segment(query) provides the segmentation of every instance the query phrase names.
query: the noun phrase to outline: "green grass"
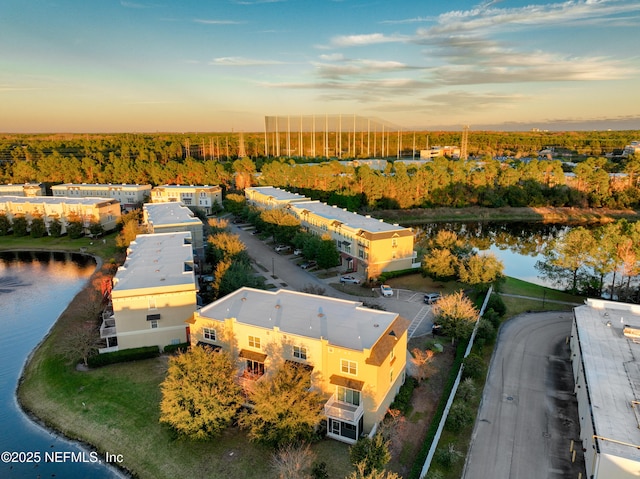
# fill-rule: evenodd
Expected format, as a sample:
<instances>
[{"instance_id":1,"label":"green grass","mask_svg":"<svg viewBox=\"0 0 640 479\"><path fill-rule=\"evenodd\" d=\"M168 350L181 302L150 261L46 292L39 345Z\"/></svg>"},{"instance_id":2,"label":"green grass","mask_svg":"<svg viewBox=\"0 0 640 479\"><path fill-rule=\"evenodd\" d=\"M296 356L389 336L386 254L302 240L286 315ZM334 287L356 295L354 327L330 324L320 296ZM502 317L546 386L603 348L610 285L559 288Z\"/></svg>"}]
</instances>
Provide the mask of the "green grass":
<instances>
[{"instance_id":1,"label":"green grass","mask_svg":"<svg viewBox=\"0 0 640 479\"><path fill-rule=\"evenodd\" d=\"M86 237L76 239L72 239L67 236L62 236L57 238L46 236L42 238L33 238L29 236L16 236L10 235L4 236L0 236L0 250L12 250L33 251L38 250L59 251L80 252L82 248L86 253L100 257L107 261L118 256L118 250L115 245L115 239L118 234L114 232L106 235L98 239L93 239Z\"/></svg>"}]
</instances>

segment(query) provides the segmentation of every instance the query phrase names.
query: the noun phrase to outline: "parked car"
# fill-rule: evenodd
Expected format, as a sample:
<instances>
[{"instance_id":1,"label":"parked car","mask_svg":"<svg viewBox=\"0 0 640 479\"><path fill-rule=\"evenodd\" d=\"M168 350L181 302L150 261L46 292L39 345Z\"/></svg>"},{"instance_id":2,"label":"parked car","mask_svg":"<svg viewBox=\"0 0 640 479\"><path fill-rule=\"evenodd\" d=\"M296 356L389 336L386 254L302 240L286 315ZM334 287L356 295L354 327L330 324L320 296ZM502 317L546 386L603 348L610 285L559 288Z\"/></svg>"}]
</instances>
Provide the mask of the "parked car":
<instances>
[{"instance_id":1,"label":"parked car","mask_svg":"<svg viewBox=\"0 0 640 479\"><path fill-rule=\"evenodd\" d=\"M293 254L297 256L303 255L301 254L303 253L302 249L298 249L300 248L296 249L295 249Z\"/></svg>"},{"instance_id":2,"label":"parked car","mask_svg":"<svg viewBox=\"0 0 640 479\"><path fill-rule=\"evenodd\" d=\"M442 295L439 293L426 293L424 296L424 303L429 304L433 304L438 301L441 297Z\"/></svg>"},{"instance_id":3,"label":"parked car","mask_svg":"<svg viewBox=\"0 0 640 479\"><path fill-rule=\"evenodd\" d=\"M290 246L286 245L284 245L280 244L275 247L275 251L278 252L282 252L286 251L290 249Z\"/></svg>"},{"instance_id":4,"label":"parked car","mask_svg":"<svg viewBox=\"0 0 640 479\"><path fill-rule=\"evenodd\" d=\"M385 297L389 297L393 296L393 291L391 287L388 285L384 284L380 286L381 292L381 294Z\"/></svg>"},{"instance_id":5,"label":"parked car","mask_svg":"<svg viewBox=\"0 0 640 479\"><path fill-rule=\"evenodd\" d=\"M440 324L434 323L432 326L432 333L434 336L439 335L443 335L443 333L442 328Z\"/></svg>"},{"instance_id":6,"label":"parked car","mask_svg":"<svg viewBox=\"0 0 640 479\"><path fill-rule=\"evenodd\" d=\"M340 283L345 284L359 284L360 280L357 278L353 276L349 275L345 276L340 277Z\"/></svg>"},{"instance_id":7,"label":"parked car","mask_svg":"<svg viewBox=\"0 0 640 479\"><path fill-rule=\"evenodd\" d=\"M300 265L302 269L310 269L316 266L317 264L317 262L313 260L312 260L304 262Z\"/></svg>"}]
</instances>

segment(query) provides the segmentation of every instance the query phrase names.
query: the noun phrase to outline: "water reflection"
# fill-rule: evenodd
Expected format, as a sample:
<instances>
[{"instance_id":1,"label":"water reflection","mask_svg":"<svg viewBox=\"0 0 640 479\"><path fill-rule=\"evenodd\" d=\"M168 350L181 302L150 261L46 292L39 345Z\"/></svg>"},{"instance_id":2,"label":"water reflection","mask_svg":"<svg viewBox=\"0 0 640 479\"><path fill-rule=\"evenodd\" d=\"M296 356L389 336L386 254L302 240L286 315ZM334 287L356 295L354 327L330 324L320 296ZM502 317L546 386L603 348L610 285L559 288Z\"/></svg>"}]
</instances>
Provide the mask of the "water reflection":
<instances>
[{"instance_id":1,"label":"water reflection","mask_svg":"<svg viewBox=\"0 0 640 479\"><path fill-rule=\"evenodd\" d=\"M0 252L0 451L30 452L41 452L41 458L54 451L63 454L90 453L78 445L40 427L25 416L16 401L15 392L20 374L27 357L47 333L58 317L85 283L95 269L95 263L89 256L68 253L32 252ZM39 462L0 462L0 478L51 477L65 477L98 479L120 477L117 472L98 463L84 462L73 462L68 455L65 460L58 462L47 462L43 459Z\"/></svg>"},{"instance_id":2,"label":"water reflection","mask_svg":"<svg viewBox=\"0 0 640 479\"><path fill-rule=\"evenodd\" d=\"M535 267L536 262L545 259L542 255L546 247L554 240L573 227L559 224L513 222L451 222L449 223L435 223L412 226L417 232L416 245L419 256L425 251L427 243L441 230L453 231L461 238L467 240L477 251L494 253L503 262L505 275L526 281L546 286L555 287L553 283L540 277Z\"/></svg>"}]
</instances>

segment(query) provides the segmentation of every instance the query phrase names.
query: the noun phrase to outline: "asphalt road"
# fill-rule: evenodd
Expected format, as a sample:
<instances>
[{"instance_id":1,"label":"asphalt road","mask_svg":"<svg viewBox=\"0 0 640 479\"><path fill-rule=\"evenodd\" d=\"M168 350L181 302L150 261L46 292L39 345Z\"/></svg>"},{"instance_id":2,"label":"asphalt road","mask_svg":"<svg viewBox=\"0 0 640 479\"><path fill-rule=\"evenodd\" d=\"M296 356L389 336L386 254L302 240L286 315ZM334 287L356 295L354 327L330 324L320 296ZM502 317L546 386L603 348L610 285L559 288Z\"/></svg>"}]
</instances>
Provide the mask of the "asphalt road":
<instances>
[{"instance_id":1,"label":"asphalt road","mask_svg":"<svg viewBox=\"0 0 640 479\"><path fill-rule=\"evenodd\" d=\"M570 450L571 440L575 439L579 445L579 427L569 349L566 339L570 334L572 313L552 312L525 314L511 320L503 325L491 363L467 458L463 479L535 479L546 478L553 479L586 477L581 449L573 462Z\"/></svg>"},{"instance_id":2,"label":"asphalt road","mask_svg":"<svg viewBox=\"0 0 640 479\"><path fill-rule=\"evenodd\" d=\"M431 332L432 321L431 307L423 304L423 293L419 292L403 290L394 290L394 296L389 298L383 298L376 289L373 297L369 289L366 295L349 294L340 290L339 285L340 272L336 271L335 276L328 278L319 278L315 272L304 270L296 264L298 258L291 254L283 254L277 253L272 245L251 234L253 230L250 225L234 224L230 223L231 231L239 235L241 241L246 245L248 253L256 265L256 271L264 276L267 282L272 284L277 288L286 288L298 291L312 287L322 288L325 295L345 299L362 302L366 305L377 305L387 311L395 312L412 322L409 333L414 336L420 336Z\"/></svg>"}]
</instances>

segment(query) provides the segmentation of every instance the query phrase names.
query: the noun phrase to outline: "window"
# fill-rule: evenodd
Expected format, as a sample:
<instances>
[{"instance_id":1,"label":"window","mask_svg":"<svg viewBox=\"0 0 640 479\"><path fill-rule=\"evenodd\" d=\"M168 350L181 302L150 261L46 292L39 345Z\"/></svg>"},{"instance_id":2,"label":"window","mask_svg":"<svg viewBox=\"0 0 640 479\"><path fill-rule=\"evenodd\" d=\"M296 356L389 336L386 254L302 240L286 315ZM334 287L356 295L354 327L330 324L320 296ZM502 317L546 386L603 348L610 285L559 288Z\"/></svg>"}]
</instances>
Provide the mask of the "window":
<instances>
[{"instance_id":1,"label":"window","mask_svg":"<svg viewBox=\"0 0 640 479\"><path fill-rule=\"evenodd\" d=\"M249 374L257 376L263 376L265 371L264 363L259 362L254 360L246 359L246 367L245 371Z\"/></svg>"},{"instance_id":2,"label":"window","mask_svg":"<svg viewBox=\"0 0 640 479\"><path fill-rule=\"evenodd\" d=\"M392 246L393 248L397 247L397 240L396 238L392 238Z\"/></svg>"},{"instance_id":3,"label":"window","mask_svg":"<svg viewBox=\"0 0 640 479\"><path fill-rule=\"evenodd\" d=\"M307 358L307 351L306 347L297 346L293 346L293 356L296 358L306 360Z\"/></svg>"},{"instance_id":4,"label":"window","mask_svg":"<svg viewBox=\"0 0 640 479\"><path fill-rule=\"evenodd\" d=\"M337 399L342 402L358 406L360 405L360 393L359 391L340 386L337 386Z\"/></svg>"},{"instance_id":5,"label":"window","mask_svg":"<svg viewBox=\"0 0 640 479\"><path fill-rule=\"evenodd\" d=\"M342 359L341 362L341 371L348 374L353 375L357 375L357 363L354 361L346 360Z\"/></svg>"},{"instance_id":6,"label":"window","mask_svg":"<svg viewBox=\"0 0 640 479\"><path fill-rule=\"evenodd\" d=\"M261 348L260 337L250 336L248 338L248 342L249 346L254 348L259 349Z\"/></svg>"},{"instance_id":7,"label":"window","mask_svg":"<svg viewBox=\"0 0 640 479\"><path fill-rule=\"evenodd\" d=\"M203 328L203 337L208 340L215 341L216 339L216 333L215 329L211 328L205 328L207 327Z\"/></svg>"},{"instance_id":8,"label":"window","mask_svg":"<svg viewBox=\"0 0 640 479\"><path fill-rule=\"evenodd\" d=\"M390 371L390 384L394 383L393 382L394 376L394 372L392 368Z\"/></svg>"},{"instance_id":9,"label":"window","mask_svg":"<svg viewBox=\"0 0 640 479\"><path fill-rule=\"evenodd\" d=\"M151 319L150 324L151 329L157 329L158 327L158 321L156 320L152 320Z\"/></svg>"},{"instance_id":10,"label":"window","mask_svg":"<svg viewBox=\"0 0 640 479\"><path fill-rule=\"evenodd\" d=\"M155 297L151 297L149 298L148 299L148 309L157 309L156 304L156 299Z\"/></svg>"}]
</instances>

